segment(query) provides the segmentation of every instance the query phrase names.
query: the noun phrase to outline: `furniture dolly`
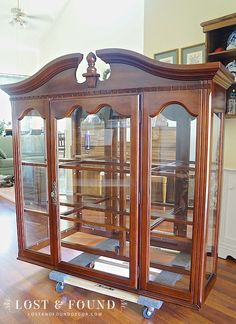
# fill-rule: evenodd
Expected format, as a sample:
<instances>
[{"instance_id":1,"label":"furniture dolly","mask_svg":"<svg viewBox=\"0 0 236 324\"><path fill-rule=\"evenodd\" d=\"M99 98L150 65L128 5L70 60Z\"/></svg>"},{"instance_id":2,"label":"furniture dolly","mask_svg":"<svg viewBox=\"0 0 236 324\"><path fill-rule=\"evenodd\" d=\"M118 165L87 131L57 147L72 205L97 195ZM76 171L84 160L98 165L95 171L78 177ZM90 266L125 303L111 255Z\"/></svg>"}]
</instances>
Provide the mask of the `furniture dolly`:
<instances>
[{"instance_id":1,"label":"furniture dolly","mask_svg":"<svg viewBox=\"0 0 236 324\"><path fill-rule=\"evenodd\" d=\"M135 303L144 306L142 312L144 318L149 319L154 315L155 309L159 309L163 306L163 301L158 300L154 299L144 296L129 292L109 286L83 279L57 271L51 271L49 274L49 279L56 281L56 291L60 293L64 290L66 284L70 285L87 290L92 291L109 296L123 300Z\"/></svg>"}]
</instances>

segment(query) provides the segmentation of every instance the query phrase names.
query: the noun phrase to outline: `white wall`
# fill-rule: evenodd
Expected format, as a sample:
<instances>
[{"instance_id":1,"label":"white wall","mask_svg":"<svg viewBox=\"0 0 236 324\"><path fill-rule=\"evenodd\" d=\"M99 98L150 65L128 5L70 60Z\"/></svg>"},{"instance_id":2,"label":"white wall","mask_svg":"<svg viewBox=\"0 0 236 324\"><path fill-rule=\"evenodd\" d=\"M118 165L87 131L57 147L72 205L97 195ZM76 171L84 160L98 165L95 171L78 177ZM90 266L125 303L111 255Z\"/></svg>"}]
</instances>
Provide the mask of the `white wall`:
<instances>
[{"instance_id":1,"label":"white wall","mask_svg":"<svg viewBox=\"0 0 236 324\"><path fill-rule=\"evenodd\" d=\"M40 50L40 64L44 65L56 57L69 53L78 52L85 54L92 50L104 48L118 47L130 49L143 53L144 12L144 0L122 0L118 1L112 0L92 0L88 1L82 0L70 0L63 12L58 18L47 36L43 39Z\"/></svg>"},{"instance_id":2,"label":"white wall","mask_svg":"<svg viewBox=\"0 0 236 324\"><path fill-rule=\"evenodd\" d=\"M236 118L234 119L226 119L225 124L225 131L224 150L224 166L225 168L236 169Z\"/></svg>"},{"instance_id":3,"label":"white wall","mask_svg":"<svg viewBox=\"0 0 236 324\"><path fill-rule=\"evenodd\" d=\"M152 58L155 53L193 45L196 44L205 42L205 36L199 23L206 21L236 12L236 0L200 0L196 1L182 0L145 0L144 39L144 54ZM235 146L236 138L236 119L226 120L225 131L224 167L229 168L236 168L236 150Z\"/></svg>"},{"instance_id":4,"label":"white wall","mask_svg":"<svg viewBox=\"0 0 236 324\"><path fill-rule=\"evenodd\" d=\"M31 75L37 71L38 67L38 50L34 49L25 48L14 46L10 46L3 43L1 48L0 55L0 73L7 74ZM0 113L0 120L11 121L11 107L8 95L4 92L0 90L0 106L1 104Z\"/></svg>"},{"instance_id":5,"label":"white wall","mask_svg":"<svg viewBox=\"0 0 236 324\"><path fill-rule=\"evenodd\" d=\"M38 67L38 51L36 50L24 48L2 46L0 53L0 73L7 74L31 75L37 71ZM0 113L0 120L11 121L11 106L8 97L6 93L0 90L0 106L1 104Z\"/></svg>"},{"instance_id":6,"label":"white wall","mask_svg":"<svg viewBox=\"0 0 236 324\"><path fill-rule=\"evenodd\" d=\"M232 13L236 12L236 0L199 0L195 1L183 0L145 0L144 41L144 54L153 58L154 53L183 47L205 42L205 36L199 23L223 16Z\"/></svg>"},{"instance_id":7,"label":"white wall","mask_svg":"<svg viewBox=\"0 0 236 324\"><path fill-rule=\"evenodd\" d=\"M36 72L38 67L38 51L36 50L27 49L5 48L1 48L0 61L0 73L18 74L25 75L31 75L31 74Z\"/></svg>"},{"instance_id":8,"label":"white wall","mask_svg":"<svg viewBox=\"0 0 236 324\"><path fill-rule=\"evenodd\" d=\"M38 48L32 48L26 47L21 30L14 30L14 34L9 38L2 39L0 55L0 73L31 75L38 71L44 65L56 57L69 53L78 52L85 54L92 50L110 47L120 47L134 50L143 53L144 15L144 0L122 0L118 1L112 0L92 0L88 1L82 0L70 0L56 20L49 32L45 35L39 44ZM10 105L7 100L7 96L0 92L0 100L6 109L0 111L0 119L10 120ZM85 61L81 66L81 72L85 72L87 63ZM24 37L26 37L26 31L24 31Z\"/></svg>"}]
</instances>

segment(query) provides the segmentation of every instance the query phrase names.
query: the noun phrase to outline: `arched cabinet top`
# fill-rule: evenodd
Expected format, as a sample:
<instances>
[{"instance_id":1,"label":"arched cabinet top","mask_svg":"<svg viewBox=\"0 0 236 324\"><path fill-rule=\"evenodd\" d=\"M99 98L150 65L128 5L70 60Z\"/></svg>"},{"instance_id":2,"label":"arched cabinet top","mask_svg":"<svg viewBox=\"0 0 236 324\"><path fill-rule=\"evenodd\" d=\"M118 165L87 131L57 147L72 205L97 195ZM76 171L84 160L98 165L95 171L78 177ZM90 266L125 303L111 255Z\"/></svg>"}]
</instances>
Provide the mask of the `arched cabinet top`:
<instances>
[{"instance_id":1,"label":"arched cabinet top","mask_svg":"<svg viewBox=\"0 0 236 324\"><path fill-rule=\"evenodd\" d=\"M180 89L189 89L204 88L209 81L219 85L226 89L233 83L233 77L225 67L219 62L214 62L205 64L187 65L177 65L159 62L132 51L121 49L103 49L96 51L96 55L93 53L89 53L86 58L88 67L82 74L85 79L83 83L79 83L76 78L76 71L78 66L83 59L83 55L79 53L71 54L60 57L48 64L38 72L29 78L18 83L6 85L2 85L1 89L10 95L13 99L34 97L39 98L64 96L64 97L93 95L96 94L108 94L124 92L152 91L152 89L159 91L165 89L169 90ZM109 79L103 81L99 79L100 75L97 70L96 65L97 57L110 65L111 72Z\"/></svg>"},{"instance_id":2,"label":"arched cabinet top","mask_svg":"<svg viewBox=\"0 0 236 324\"><path fill-rule=\"evenodd\" d=\"M83 59L83 54L79 53L75 53L73 54L65 55L51 61L32 76L24 80L13 84L1 85L1 89L10 95L16 96L28 93L33 91L39 88L43 85L47 83L56 76L60 75L61 73L71 69L71 75L76 81L76 75L75 77L76 70L78 66Z\"/></svg>"},{"instance_id":3,"label":"arched cabinet top","mask_svg":"<svg viewBox=\"0 0 236 324\"><path fill-rule=\"evenodd\" d=\"M104 49L96 51L97 56L102 59L105 63L114 64L123 64L135 67L144 71L150 74L164 78L175 80L188 80L192 81L201 80L209 80L214 79L214 81L218 81L222 78L221 82L226 84L228 81L231 85L232 80L232 76L222 63L218 62L215 62L203 64L194 64L190 65L184 64L174 64L164 63L147 57L141 54L132 51L121 49ZM227 74L224 78L223 74Z\"/></svg>"}]
</instances>

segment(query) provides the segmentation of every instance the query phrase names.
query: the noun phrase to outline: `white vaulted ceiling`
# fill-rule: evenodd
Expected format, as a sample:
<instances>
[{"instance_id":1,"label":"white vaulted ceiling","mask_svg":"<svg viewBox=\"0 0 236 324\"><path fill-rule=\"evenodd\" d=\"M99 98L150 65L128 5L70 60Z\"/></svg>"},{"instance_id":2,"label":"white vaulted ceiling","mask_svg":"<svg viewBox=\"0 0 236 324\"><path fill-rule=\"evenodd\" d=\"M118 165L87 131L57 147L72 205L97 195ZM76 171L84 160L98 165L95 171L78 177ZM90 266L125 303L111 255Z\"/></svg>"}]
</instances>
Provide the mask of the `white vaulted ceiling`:
<instances>
[{"instance_id":1,"label":"white vaulted ceiling","mask_svg":"<svg viewBox=\"0 0 236 324\"><path fill-rule=\"evenodd\" d=\"M37 49L39 43L47 33L57 18L63 11L63 9L68 1L69 0L20 0L20 6L29 17L27 15L25 19L27 23L25 28L18 28L9 24L12 18L11 8L17 7L17 0L0 0L0 39L1 47L15 47L19 48L21 47L26 48Z\"/></svg>"},{"instance_id":2,"label":"white vaulted ceiling","mask_svg":"<svg viewBox=\"0 0 236 324\"><path fill-rule=\"evenodd\" d=\"M143 49L143 42L144 0L122 0L118 1L110 0L31 0L20 0L20 6L28 16L34 16L34 18L25 18L27 22L26 28L17 28L9 24L12 17L11 8L17 7L17 0L0 0L0 73L31 75L38 71L45 64L59 56L75 52L80 52L85 54L92 50L111 47L118 47L131 49L142 53Z\"/></svg>"}]
</instances>

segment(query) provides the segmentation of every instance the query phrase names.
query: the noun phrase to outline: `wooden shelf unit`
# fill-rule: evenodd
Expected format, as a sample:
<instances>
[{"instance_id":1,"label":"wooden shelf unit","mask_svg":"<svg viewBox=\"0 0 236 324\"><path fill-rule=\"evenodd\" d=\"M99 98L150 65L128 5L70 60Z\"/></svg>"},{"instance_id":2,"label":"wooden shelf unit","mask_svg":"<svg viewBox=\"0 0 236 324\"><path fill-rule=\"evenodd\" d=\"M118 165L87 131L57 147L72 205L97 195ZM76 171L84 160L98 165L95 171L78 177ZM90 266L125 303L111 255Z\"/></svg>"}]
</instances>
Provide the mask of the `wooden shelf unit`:
<instances>
[{"instance_id":1,"label":"wooden shelf unit","mask_svg":"<svg viewBox=\"0 0 236 324\"><path fill-rule=\"evenodd\" d=\"M206 48L206 62L213 62L220 61L225 66L236 59L236 48L232 49L226 50L227 46L227 41L231 33L236 30L236 13L234 13L229 15L221 17L208 21L201 23L201 25L206 36L205 40ZM229 96L232 90L236 90L236 78L233 84L227 91L226 101L228 102ZM226 107L226 118L236 118L236 113L231 115L227 113L228 107ZM216 49L224 49L218 52L215 52Z\"/></svg>"}]
</instances>

